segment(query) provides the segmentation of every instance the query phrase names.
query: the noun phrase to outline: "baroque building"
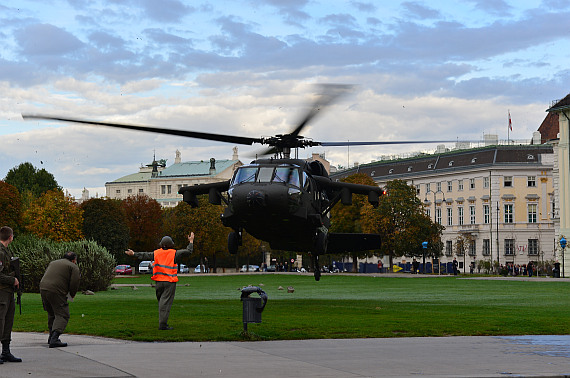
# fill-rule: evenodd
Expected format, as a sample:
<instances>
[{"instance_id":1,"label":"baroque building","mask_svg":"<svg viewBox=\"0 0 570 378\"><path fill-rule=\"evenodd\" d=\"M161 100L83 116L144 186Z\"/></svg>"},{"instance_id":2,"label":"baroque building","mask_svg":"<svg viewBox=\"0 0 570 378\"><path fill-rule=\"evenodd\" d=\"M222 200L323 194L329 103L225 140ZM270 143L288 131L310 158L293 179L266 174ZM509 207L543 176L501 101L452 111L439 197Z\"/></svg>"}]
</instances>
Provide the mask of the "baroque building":
<instances>
[{"instance_id":1,"label":"baroque building","mask_svg":"<svg viewBox=\"0 0 570 378\"><path fill-rule=\"evenodd\" d=\"M333 175L331 179L336 180L357 173L367 174L381 186L394 179L400 179L415 187L418 198L424 203L426 213L436 222L446 227L442 234L443 247L441 263L450 262L456 257L462 270L474 260L487 260L501 264L511 263L523 265L531 261L548 261L556 258L555 221L557 214L554 190L553 170L555 162L555 144L497 145L417 156L412 158L377 162L364 165ZM460 236L469 241L466 254L457 251L456 244ZM533 141L540 143L536 135Z\"/></svg>"},{"instance_id":2,"label":"baroque building","mask_svg":"<svg viewBox=\"0 0 570 378\"><path fill-rule=\"evenodd\" d=\"M217 160L212 158L208 161L194 161L182 162L180 153L177 149L174 164L167 166L164 159L157 161L155 158L151 164L140 167L138 172L127 175L105 184L107 197L115 199L126 199L127 197L143 193L159 202L162 207L175 207L182 199L182 195L177 194L180 187L224 181L231 179L235 170L243 163L238 159L237 148L234 146L232 160Z\"/></svg>"}]
</instances>

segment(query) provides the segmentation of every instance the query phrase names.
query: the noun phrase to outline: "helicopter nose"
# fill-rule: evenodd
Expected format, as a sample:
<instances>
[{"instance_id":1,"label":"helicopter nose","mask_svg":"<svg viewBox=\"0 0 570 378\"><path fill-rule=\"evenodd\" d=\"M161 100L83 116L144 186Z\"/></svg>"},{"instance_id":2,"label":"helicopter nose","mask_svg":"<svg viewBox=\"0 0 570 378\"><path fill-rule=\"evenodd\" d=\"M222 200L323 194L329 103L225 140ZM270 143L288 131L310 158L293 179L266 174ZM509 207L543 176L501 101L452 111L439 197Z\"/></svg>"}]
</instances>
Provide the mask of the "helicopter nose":
<instances>
[{"instance_id":1,"label":"helicopter nose","mask_svg":"<svg viewBox=\"0 0 570 378\"><path fill-rule=\"evenodd\" d=\"M266 197L264 192L257 190L252 190L247 194L246 199L247 202L249 206L265 207L266 205Z\"/></svg>"}]
</instances>

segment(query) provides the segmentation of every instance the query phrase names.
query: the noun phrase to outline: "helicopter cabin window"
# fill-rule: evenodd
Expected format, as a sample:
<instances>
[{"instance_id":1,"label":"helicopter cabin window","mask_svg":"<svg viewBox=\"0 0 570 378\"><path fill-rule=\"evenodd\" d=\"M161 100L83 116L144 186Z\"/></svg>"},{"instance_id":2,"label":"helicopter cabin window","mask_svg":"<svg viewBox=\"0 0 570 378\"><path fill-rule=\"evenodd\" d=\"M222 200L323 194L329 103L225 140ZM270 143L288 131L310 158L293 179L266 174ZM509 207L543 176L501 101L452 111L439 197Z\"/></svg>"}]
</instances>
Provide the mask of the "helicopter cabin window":
<instances>
[{"instance_id":1,"label":"helicopter cabin window","mask_svg":"<svg viewBox=\"0 0 570 378\"><path fill-rule=\"evenodd\" d=\"M251 166L247 167L240 167L236 172L236 173L233 184L235 185L238 184L245 182L254 182L255 180L258 167L254 166Z\"/></svg>"}]
</instances>

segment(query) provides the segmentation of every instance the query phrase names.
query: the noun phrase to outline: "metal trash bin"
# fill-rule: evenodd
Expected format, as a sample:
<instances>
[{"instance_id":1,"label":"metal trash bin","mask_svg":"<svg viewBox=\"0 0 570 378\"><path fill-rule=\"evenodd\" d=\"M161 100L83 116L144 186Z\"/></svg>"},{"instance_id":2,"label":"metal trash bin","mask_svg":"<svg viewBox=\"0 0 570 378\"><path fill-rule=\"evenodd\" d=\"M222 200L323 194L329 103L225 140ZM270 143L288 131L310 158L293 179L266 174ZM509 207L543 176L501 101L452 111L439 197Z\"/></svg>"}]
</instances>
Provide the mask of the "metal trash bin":
<instances>
[{"instance_id":1,"label":"metal trash bin","mask_svg":"<svg viewBox=\"0 0 570 378\"><path fill-rule=\"evenodd\" d=\"M267 296L265 292L258 287L249 286L242 289L241 300L243 303L243 318L244 332L247 332L247 323L261 323L261 314L267 302ZM258 293L261 298L250 298L250 294Z\"/></svg>"}]
</instances>

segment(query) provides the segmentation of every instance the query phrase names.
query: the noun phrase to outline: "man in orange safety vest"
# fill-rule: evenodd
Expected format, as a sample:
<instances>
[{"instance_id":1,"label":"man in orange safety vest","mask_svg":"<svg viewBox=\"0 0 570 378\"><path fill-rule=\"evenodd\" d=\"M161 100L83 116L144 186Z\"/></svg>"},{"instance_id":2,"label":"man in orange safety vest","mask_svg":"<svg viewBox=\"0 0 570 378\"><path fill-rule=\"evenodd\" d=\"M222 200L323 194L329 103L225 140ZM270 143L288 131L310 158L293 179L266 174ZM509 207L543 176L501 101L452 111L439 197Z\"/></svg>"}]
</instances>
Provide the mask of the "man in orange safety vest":
<instances>
[{"instance_id":1,"label":"man in orange safety vest","mask_svg":"<svg viewBox=\"0 0 570 378\"><path fill-rule=\"evenodd\" d=\"M139 259L144 260L153 260L153 275L151 279L156 282L156 296L158 301L159 313L159 330L169 330L174 329L168 325L168 319L175 294L178 269L178 264L182 258L191 254L193 250L194 233L192 231L188 237L189 244L186 249L174 250L174 243L171 237L167 236L163 237L160 243L160 248L152 252L135 252L130 249L124 252L130 256L134 256Z\"/></svg>"}]
</instances>

